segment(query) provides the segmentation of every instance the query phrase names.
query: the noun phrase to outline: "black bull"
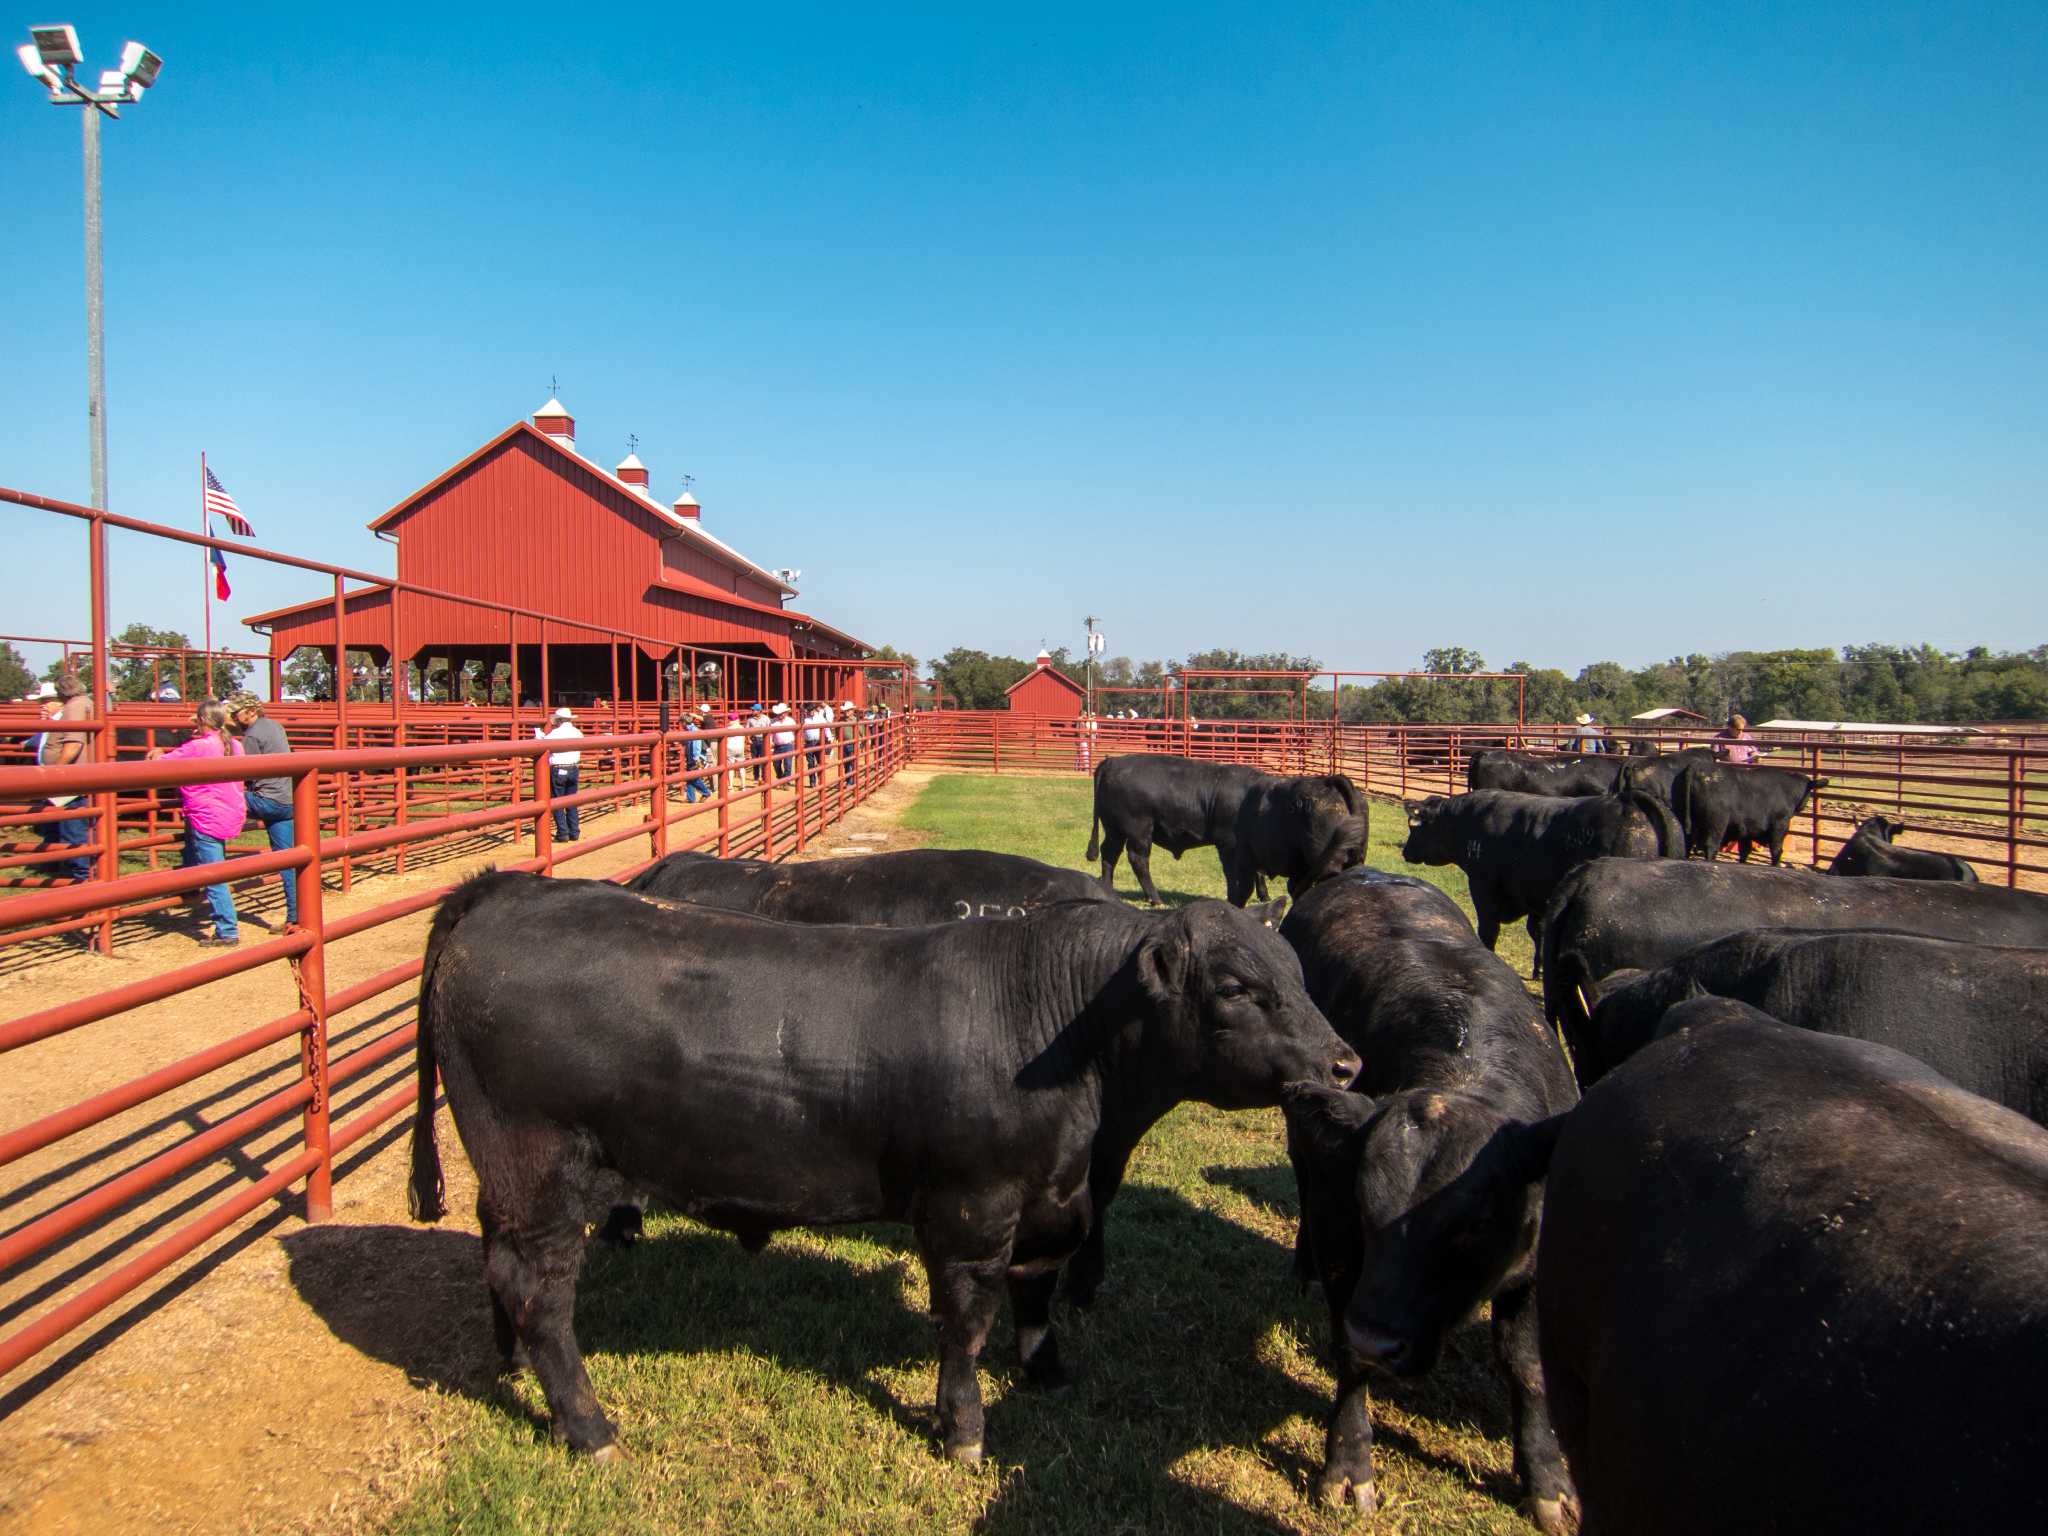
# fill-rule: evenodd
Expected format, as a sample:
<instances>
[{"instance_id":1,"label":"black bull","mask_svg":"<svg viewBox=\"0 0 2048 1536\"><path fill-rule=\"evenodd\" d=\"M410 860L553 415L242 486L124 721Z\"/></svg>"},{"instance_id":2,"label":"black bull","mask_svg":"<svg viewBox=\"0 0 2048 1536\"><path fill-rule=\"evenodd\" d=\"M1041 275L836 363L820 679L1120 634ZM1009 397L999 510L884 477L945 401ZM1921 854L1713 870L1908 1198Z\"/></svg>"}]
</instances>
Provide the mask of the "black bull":
<instances>
[{"instance_id":1,"label":"black bull","mask_svg":"<svg viewBox=\"0 0 2048 1536\"><path fill-rule=\"evenodd\" d=\"M1350 1081L1358 1061L1307 998L1293 952L1256 918L1212 901L1149 916L1106 903L1064 903L1016 920L899 930L797 925L669 903L602 883L487 872L444 900L430 935L421 982L410 1206L425 1221L444 1208L433 1123L437 1069L477 1181L486 1278L501 1355L531 1359L561 1438L580 1451L615 1455L616 1432L592 1392L571 1325L586 1202L621 1178L756 1246L779 1228L881 1220L911 1224L926 1264L940 1335L939 1422L949 1456L979 1459L984 1425L975 1366L1007 1287L1023 1366L1034 1380L1061 1375L1048 1315L1058 1267L1089 1230L1091 1148L1108 1119L1150 1124L1187 1098L1232 1108L1274 1104L1288 1080Z\"/></svg>"},{"instance_id":2,"label":"black bull","mask_svg":"<svg viewBox=\"0 0 2048 1536\"><path fill-rule=\"evenodd\" d=\"M789 864L688 853L669 855L625 884L628 890L795 922L821 922L907 927L970 919L1015 917L1060 900L1112 900L1091 875L1019 856L980 850L918 849Z\"/></svg>"},{"instance_id":3,"label":"black bull","mask_svg":"<svg viewBox=\"0 0 2048 1536\"><path fill-rule=\"evenodd\" d=\"M1364 796L1346 775L1275 776L1243 765L1211 763L1168 754L1135 754L1106 760L1094 770L1092 832L1084 858L1101 860L1103 886L1112 890L1116 860L1127 851L1131 867L1149 903L1162 902L1150 873L1149 856L1155 844L1178 856L1193 847L1215 846L1225 875L1228 902L1242 907L1256 891L1263 897L1265 876L1286 877L1290 894L1297 897L1316 883L1363 863L1369 828L1369 808Z\"/></svg>"}]
</instances>

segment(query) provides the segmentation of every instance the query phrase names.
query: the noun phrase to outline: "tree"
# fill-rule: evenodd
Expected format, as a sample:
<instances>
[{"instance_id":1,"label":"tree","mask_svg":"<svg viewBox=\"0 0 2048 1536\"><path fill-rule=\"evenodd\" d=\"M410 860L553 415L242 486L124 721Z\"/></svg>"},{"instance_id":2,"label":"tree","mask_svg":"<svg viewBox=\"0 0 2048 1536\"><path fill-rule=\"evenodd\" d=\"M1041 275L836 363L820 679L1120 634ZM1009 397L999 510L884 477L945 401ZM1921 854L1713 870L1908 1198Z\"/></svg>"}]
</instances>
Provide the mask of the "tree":
<instances>
[{"instance_id":1,"label":"tree","mask_svg":"<svg viewBox=\"0 0 2048 1536\"><path fill-rule=\"evenodd\" d=\"M311 646L298 649L283 665L280 676L285 692L314 701L334 700L332 668L325 651ZM352 649L348 651L351 679L349 697L351 701L374 701L383 696L386 679L385 669L378 667L369 653ZM444 667L429 671L424 699L433 702L460 702L452 690L455 682ZM502 671L509 676L509 665L501 664Z\"/></svg>"},{"instance_id":2,"label":"tree","mask_svg":"<svg viewBox=\"0 0 2048 1536\"><path fill-rule=\"evenodd\" d=\"M998 709L1006 706L1006 690L1030 672L1034 664L1014 657L990 655L978 650L956 647L932 663L933 676L942 691L962 710Z\"/></svg>"},{"instance_id":3,"label":"tree","mask_svg":"<svg viewBox=\"0 0 2048 1536\"><path fill-rule=\"evenodd\" d=\"M1478 653L1461 646L1427 648L1423 655L1421 670L1434 673L1469 674L1486 670L1484 658Z\"/></svg>"},{"instance_id":4,"label":"tree","mask_svg":"<svg viewBox=\"0 0 2048 1536\"><path fill-rule=\"evenodd\" d=\"M0 701L17 699L34 692L36 680L26 660L12 643L0 643Z\"/></svg>"},{"instance_id":5,"label":"tree","mask_svg":"<svg viewBox=\"0 0 2048 1536\"><path fill-rule=\"evenodd\" d=\"M1316 674L1324 669L1315 657L1281 652L1243 654L1233 649L1219 648L1190 654L1174 671L1180 673L1187 696L1187 709L1196 719L1282 719L1294 717L1301 705L1297 683L1285 676L1246 679L1186 677L1185 673L1201 671L1251 672Z\"/></svg>"},{"instance_id":6,"label":"tree","mask_svg":"<svg viewBox=\"0 0 2048 1536\"><path fill-rule=\"evenodd\" d=\"M109 691L116 701L140 701L167 685L176 686L182 698L209 697L223 698L238 689L251 669L250 661L214 656L209 680L203 657L174 654L194 650L185 633L132 622L110 641ZM80 680L92 677L92 659L89 653L74 653L72 663ZM54 661L44 675L54 681L64 664Z\"/></svg>"}]
</instances>

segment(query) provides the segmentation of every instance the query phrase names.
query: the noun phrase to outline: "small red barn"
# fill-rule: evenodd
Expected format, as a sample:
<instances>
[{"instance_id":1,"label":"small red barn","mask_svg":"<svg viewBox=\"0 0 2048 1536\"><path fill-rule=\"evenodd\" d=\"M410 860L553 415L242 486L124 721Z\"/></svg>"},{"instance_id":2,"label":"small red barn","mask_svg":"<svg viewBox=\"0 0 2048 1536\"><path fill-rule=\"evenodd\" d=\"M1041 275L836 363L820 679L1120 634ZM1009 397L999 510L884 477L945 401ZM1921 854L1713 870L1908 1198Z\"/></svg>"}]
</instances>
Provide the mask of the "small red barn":
<instances>
[{"instance_id":1,"label":"small red barn","mask_svg":"<svg viewBox=\"0 0 2048 1536\"><path fill-rule=\"evenodd\" d=\"M1053 666L1050 654L1043 650L1037 655L1035 668L1007 690L1008 707L1013 713L1049 718L1078 719L1082 712L1085 696L1083 688Z\"/></svg>"}]
</instances>

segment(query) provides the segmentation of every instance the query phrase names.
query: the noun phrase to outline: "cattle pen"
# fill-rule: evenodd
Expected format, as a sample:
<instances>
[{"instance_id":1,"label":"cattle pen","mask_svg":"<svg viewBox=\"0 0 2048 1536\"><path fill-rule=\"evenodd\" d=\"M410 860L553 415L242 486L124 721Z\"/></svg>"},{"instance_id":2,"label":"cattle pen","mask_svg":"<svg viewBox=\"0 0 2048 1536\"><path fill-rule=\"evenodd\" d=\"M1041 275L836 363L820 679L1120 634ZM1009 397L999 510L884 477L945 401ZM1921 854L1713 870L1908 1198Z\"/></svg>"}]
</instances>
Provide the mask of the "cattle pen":
<instances>
[{"instance_id":1,"label":"cattle pen","mask_svg":"<svg viewBox=\"0 0 2048 1536\"><path fill-rule=\"evenodd\" d=\"M0 1056L61 1038L94 1043L105 1071L0 1126L0 1163L10 1170L0 1242L0 1376L51 1362L69 1336L257 1213L289 1203L313 1222L328 1216L352 1155L390 1135L415 1094L406 1069L417 956L354 963L356 948L433 907L450 885L442 866L459 854L490 851L503 867L575 876L606 850L632 855L617 879L672 851L774 859L802 850L910 766L1077 776L1112 754L1165 751L1289 772L1344 772L1382 799L1457 792L1474 748L1563 746L1570 728L1527 724L1370 724L1331 718L1199 718L1183 689L1178 718L1069 720L940 708L859 721L820 774L775 772L773 747L757 726L685 729L678 711L702 698L726 711L738 701L742 658L710 648L688 651L676 677L715 679L712 690L638 692L631 667L601 708L587 708L583 785L573 797L591 831L573 845L555 841L547 743L529 735L544 713L519 701L520 645L510 646L515 683L507 705L424 704L406 695L272 706L294 749L290 757L192 765L137 760L155 734L178 726L181 707L108 699L104 545L110 529L204 546L216 541L6 491L0 498L84 521L92 563L92 634L80 648L94 670L100 760L57 770L1 765L0 973L18 974L81 937L104 962L210 880L175 863L176 817L161 792L203 779L290 778L298 834L288 849L236 853L229 877L263 901L277 878L296 882L301 921L233 951L126 976L98 964L63 1001L0 1022ZM1828 792L1802 812L1801 862L1824 863L1865 809L1897 812L2007 885L2048 887L2045 739L2022 733L1959 745L1783 734L1765 759L1830 778ZM151 1004L225 991L268 986L270 1003L246 1013L248 989L223 1005L218 1036L196 1052L166 1053L146 1029ZM95 879L73 885L43 871L64 855L39 848L51 792L90 796ZM771 683L798 701L825 700L849 673L792 660ZM243 557L277 559L333 582L339 656L350 653L344 585L361 573L231 545ZM0 737L35 730L32 705L0 707ZM499 619L543 636L566 619L505 609ZM1618 735L1673 747L1701 737L1647 730ZM717 747L712 767L689 767L691 741ZM127 1214L168 1194L176 1198L137 1221ZM621 630L614 650L653 642Z\"/></svg>"}]
</instances>

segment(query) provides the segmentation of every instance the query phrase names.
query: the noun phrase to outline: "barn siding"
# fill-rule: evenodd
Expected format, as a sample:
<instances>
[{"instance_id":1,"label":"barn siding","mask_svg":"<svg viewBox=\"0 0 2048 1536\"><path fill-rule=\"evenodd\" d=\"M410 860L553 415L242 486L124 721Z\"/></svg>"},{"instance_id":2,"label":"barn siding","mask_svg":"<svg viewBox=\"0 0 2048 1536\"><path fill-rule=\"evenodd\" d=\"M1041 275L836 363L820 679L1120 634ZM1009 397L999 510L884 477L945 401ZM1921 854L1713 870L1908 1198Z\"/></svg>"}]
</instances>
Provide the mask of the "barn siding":
<instances>
[{"instance_id":1,"label":"barn siding","mask_svg":"<svg viewBox=\"0 0 2048 1536\"><path fill-rule=\"evenodd\" d=\"M1034 670L1008 692L1008 706L1012 713L1052 718L1077 719L1081 714L1083 702L1082 690L1069 679L1050 668L1041 667Z\"/></svg>"}]
</instances>

